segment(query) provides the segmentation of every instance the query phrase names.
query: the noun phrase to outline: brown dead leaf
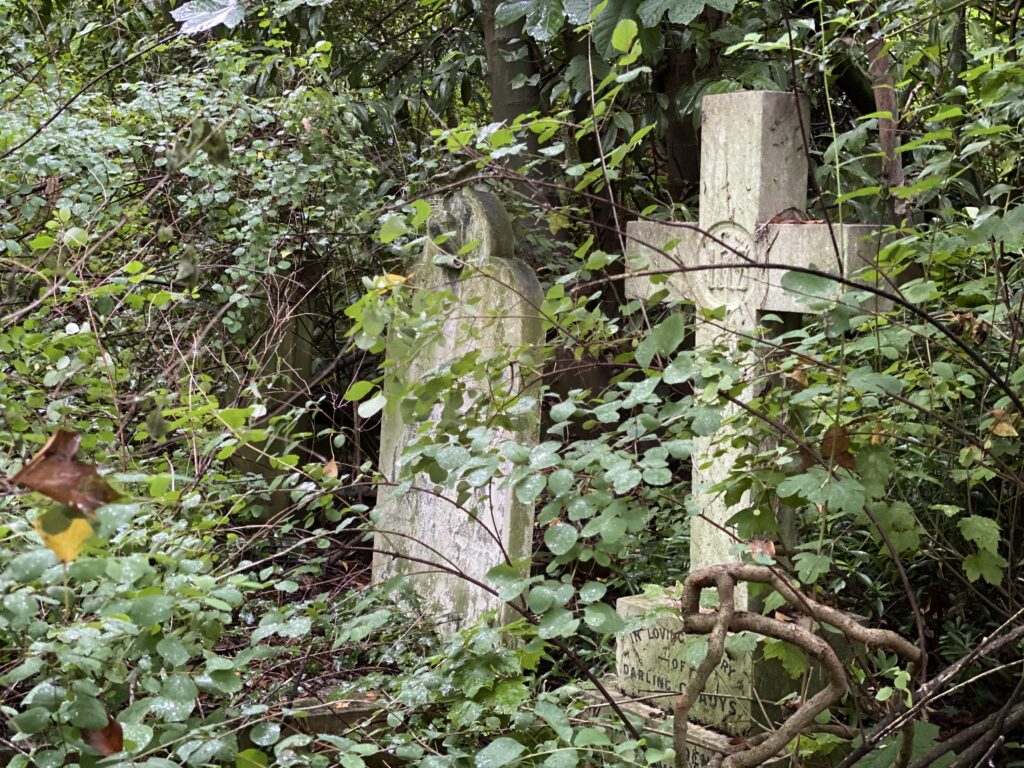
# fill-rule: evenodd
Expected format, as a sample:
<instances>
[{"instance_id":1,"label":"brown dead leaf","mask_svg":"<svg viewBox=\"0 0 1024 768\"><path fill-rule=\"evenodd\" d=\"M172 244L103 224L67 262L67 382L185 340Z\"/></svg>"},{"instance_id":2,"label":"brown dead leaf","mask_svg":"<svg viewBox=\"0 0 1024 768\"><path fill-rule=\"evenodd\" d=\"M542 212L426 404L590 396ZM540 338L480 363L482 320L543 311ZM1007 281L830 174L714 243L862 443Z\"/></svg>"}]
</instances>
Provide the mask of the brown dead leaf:
<instances>
[{"instance_id":1,"label":"brown dead leaf","mask_svg":"<svg viewBox=\"0 0 1024 768\"><path fill-rule=\"evenodd\" d=\"M759 554L774 558L776 553L776 549L774 541L768 540L749 540L747 543L750 549L751 553L755 556Z\"/></svg>"},{"instance_id":2,"label":"brown dead leaf","mask_svg":"<svg viewBox=\"0 0 1024 768\"><path fill-rule=\"evenodd\" d=\"M848 433L845 427L839 424L834 424L826 430L822 440L821 449L821 455L826 461L851 470L855 467L855 461L853 456L849 451L850 442Z\"/></svg>"},{"instance_id":3,"label":"brown dead leaf","mask_svg":"<svg viewBox=\"0 0 1024 768\"><path fill-rule=\"evenodd\" d=\"M994 409L991 414L994 422L988 427L994 435L1001 437L1017 437L1018 434L1012 423L1011 419L1005 409Z\"/></svg>"},{"instance_id":4,"label":"brown dead leaf","mask_svg":"<svg viewBox=\"0 0 1024 768\"><path fill-rule=\"evenodd\" d=\"M323 474L325 478L337 479L339 474L338 465L335 459L331 458L324 466Z\"/></svg>"},{"instance_id":5,"label":"brown dead leaf","mask_svg":"<svg viewBox=\"0 0 1024 768\"><path fill-rule=\"evenodd\" d=\"M102 506L121 498L98 473L96 466L79 462L73 458L81 439L76 433L59 429L35 456L13 477L12 481L49 497L59 503L89 515Z\"/></svg>"},{"instance_id":6,"label":"brown dead leaf","mask_svg":"<svg viewBox=\"0 0 1024 768\"><path fill-rule=\"evenodd\" d=\"M113 755L123 750L123 730L118 721L108 714L108 725L100 730L82 732L82 737L85 743L105 756Z\"/></svg>"},{"instance_id":7,"label":"brown dead leaf","mask_svg":"<svg viewBox=\"0 0 1024 768\"><path fill-rule=\"evenodd\" d=\"M805 388L808 384L808 378L806 370L803 368L797 368L782 375L792 381L800 387Z\"/></svg>"}]
</instances>

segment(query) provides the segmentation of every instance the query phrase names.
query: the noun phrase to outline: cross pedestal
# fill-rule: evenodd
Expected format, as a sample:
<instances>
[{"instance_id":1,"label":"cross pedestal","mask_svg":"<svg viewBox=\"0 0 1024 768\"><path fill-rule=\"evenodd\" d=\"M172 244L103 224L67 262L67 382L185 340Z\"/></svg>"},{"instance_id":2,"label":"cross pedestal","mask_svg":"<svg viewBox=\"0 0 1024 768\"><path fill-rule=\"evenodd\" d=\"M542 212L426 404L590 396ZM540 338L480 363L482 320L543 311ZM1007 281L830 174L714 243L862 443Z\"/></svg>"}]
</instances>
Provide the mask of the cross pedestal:
<instances>
[{"instance_id":1,"label":"cross pedestal","mask_svg":"<svg viewBox=\"0 0 1024 768\"><path fill-rule=\"evenodd\" d=\"M764 313L808 313L799 297L781 287L786 270L766 266L810 267L848 277L870 263L877 251L870 225L832 225L806 221L808 163L800 124L809 125L806 103L788 92L740 92L705 97L702 102L701 188L698 230L652 221L634 221L627 225L627 259L631 272L672 271L666 282L655 285L649 277L626 278L628 296L645 299L666 288L670 299L691 301L696 307L695 347L698 352L716 347L735 348L738 338L754 336ZM692 441L694 496L702 517L691 519L691 570L735 560L729 552L736 540L727 532L727 522L748 500L731 505L707 489L728 477L741 452L732 446L730 419L738 406L726 406L718 433ZM778 681L777 672L749 657L725 661L708 685L716 687L695 703L690 715L695 721L737 733L747 732L760 717L762 704L774 696ZM617 671L621 690L634 695L683 691L690 671L674 651L682 637L682 621L667 618L651 629L618 638ZM623 598L618 607L622 616L634 616L647 610L642 598ZM746 592L737 589L735 610L748 610ZM725 310L721 320L705 320L701 310ZM753 384L740 397L748 400L756 393ZM745 365L752 369L758 362L752 354ZM743 268L717 266L740 264Z\"/></svg>"}]
</instances>

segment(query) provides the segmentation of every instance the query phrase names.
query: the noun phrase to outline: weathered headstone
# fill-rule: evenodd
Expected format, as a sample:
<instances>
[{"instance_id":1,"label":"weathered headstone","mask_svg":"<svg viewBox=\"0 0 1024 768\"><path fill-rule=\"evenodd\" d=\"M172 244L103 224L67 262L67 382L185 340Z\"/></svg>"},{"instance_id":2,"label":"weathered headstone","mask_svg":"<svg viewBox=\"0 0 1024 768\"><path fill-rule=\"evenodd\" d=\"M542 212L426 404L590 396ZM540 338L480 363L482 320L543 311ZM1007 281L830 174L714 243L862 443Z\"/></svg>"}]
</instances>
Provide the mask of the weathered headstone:
<instances>
[{"instance_id":1,"label":"weathered headstone","mask_svg":"<svg viewBox=\"0 0 1024 768\"><path fill-rule=\"evenodd\" d=\"M415 360L389 372L384 386L392 393L401 392L406 384L477 349L483 357L504 351L510 354L543 344L543 332L539 310L544 296L535 274L523 263L513 258L512 226L503 205L490 193L467 190L445 200L428 222L428 241L423 258L411 268L410 282L419 291L447 291L453 298L438 340L419 351ZM441 496L418 488L434 488L429 478L418 478L410 491L400 494L383 484L378 493L373 580L379 582L399 573L407 574L445 636L497 609L500 619L508 618L508 606L461 575L485 584L489 569L504 562L528 561L532 548L533 506L516 500L512 489L494 482L474 490L460 507ZM380 467L383 476L393 482L402 476L403 452L424 424L407 422L399 405L390 398L382 421ZM525 445L538 441L539 403L528 413L518 413L518 429L491 428L489 444L495 448L508 439ZM510 394L523 393L529 373L522 365L507 366L505 383ZM444 254L457 255L465 270L434 263ZM463 405L475 409L489 407L486 399ZM390 359L397 348L394 337L388 343Z\"/></svg>"},{"instance_id":2,"label":"weathered headstone","mask_svg":"<svg viewBox=\"0 0 1024 768\"><path fill-rule=\"evenodd\" d=\"M627 279L627 292L634 298L647 298L666 287L670 299L692 301L696 306L695 349L735 348L738 338L755 336L762 313L803 313L809 311L799 297L782 288L783 269L764 269L765 264L814 268L835 274L852 275L869 263L878 246L871 239L872 225L833 225L806 221L808 165L800 127L809 125L806 104L790 93L741 92L704 97L702 106L701 190L698 231L645 220L627 226L627 255L633 270L675 270L664 285L654 285L648 276ZM726 523L748 500L731 505L707 489L727 477L740 454L731 444L728 421L738 408L730 405L722 412L726 424L714 435L694 439L692 455L695 502L704 519L691 519L691 569L695 570L736 559L730 552L736 541L726 530ZM692 720L733 733L744 733L771 716L768 705L781 694L779 668L748 655L725 660L691 710ZM683 623L673 616L650 628L619 637L616 669L621 690L639 696L684 690L691 669L678 659ZM623 598L617 608L622 616L642 615L652 604L641 598ZM735 610L748 610L746 590L737 590ZM711 321L702 318L701 311L724 308L724 317ZM748 263L748 269L712 267ZM657 251L669 243L671 259ZM755 356L748 357L749 365L757 365ZM755 394L751 386L742 397Z\"/></svg>"}]
</instances>

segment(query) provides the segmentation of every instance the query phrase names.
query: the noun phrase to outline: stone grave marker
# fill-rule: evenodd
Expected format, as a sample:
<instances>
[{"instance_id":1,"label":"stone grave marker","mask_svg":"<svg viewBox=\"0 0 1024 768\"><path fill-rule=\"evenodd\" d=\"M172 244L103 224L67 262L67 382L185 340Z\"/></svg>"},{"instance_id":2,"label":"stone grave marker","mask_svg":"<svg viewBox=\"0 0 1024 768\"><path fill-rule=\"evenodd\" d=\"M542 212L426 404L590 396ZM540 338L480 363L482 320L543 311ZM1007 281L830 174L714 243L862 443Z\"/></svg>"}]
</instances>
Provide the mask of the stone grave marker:
<instances>
[{"instance_id":1,"label":"stone grave marker","mask_svg":"<svg viewBox=\"0 0 1024 768\"><path fill-rule=\"evenodd\" d=\"M766 264L811 267L836 274L852 275L869 263L877 251L872 225L833 225L839 260L827 224L806 221L808 165L800 125L808 126L807 105L788 92L739 92L705 97L702 102L701 183L699 229L732 246L740 256L698 231L655 222L633 221L627 226L627 256L633 271L678 269L678 265L692 266L749 263L752 267L674 271L664 285L654 285L648 277L627 278L627 293L634 298L647 298L666 287L671 299L692 301L697 307L695 348L734 347L739 336L754 336L762 313L806 313L807 306L780 285L785 270L762 268ZM773 703L791 684L776 663L768 663L749 655L725 660L689 713L693 721L732 733L746 733L772 717ZM749 503L744 499L732 507L706 489L728 476L740 453L728 441L728 421L715 435L694 439L692 455L695 500L706 519L691 519L691 568L695 570L736 559L729 553L736 540L723 529L736 510ZM637 697L683 692L691 669L678 658L683 635L681 620L672 616L651 627L620 636L617 646L617 674L620 690ZM624 617L643 615L653 604L640 596L620 599L617 610ZM699 310L724 308L723 320L703 320ZM736 610L748 610L746 591L736 590ZM655 250L672 243L671 260ZM737 411L734 405L723 412L724 421ZM673 697L664 697L659 706L670 708ZM751 398L754 389L748 388L743 397ZM748 365L757 366L753 354Z\"/></svg>"},{"instance_id":2,"label":"stone grave marker","mask_svg":"<svg viewBox=\"0 0 1024 768\"><path fill-rule=\"evenodd\" d=\"M488 192L466 190L446 199L428 220L428 239L423 257L410 268L410 284L420 291L447 291L455 297L439 340L419 352L415 360L386 375L385 389L398 393L406 384L476 348L485 356L503 350L520 350L543 344L544 337L539 310L544 295L535 274L513 255L512 223L500 201ZM527 561L531 556L534 507L516 500L512 489L494 482L474 490L461 509L446 499L414 488L401 495L385 484L379 487L376 511L379 515L374 541L373 579L376 584L398 573L406 573L436 621L442 637L478 620L485 612L498 610L500 619L510 618L510 609L491 594L444 568L453 568L484 584L488 570L507 561ZM380 452L380 471L391 482L401 477L403 451L424 425L406 422L398 403L390 402L383 412ZM514 432L494 427L489 438L493 449L509 439L526 445L538 442L540 399L530 413L520 415L523 425ZM524 365L509 366L506 375L510 393L526 390ZM456 253L467 268L463 270L434 264L436 256ZM431 489L434 484L426 477L416 479L414 486ZM395 338L388 341L388 357L393 357ZM487 407L484 399L463 407Z\"/></svg>"}]
</instances>

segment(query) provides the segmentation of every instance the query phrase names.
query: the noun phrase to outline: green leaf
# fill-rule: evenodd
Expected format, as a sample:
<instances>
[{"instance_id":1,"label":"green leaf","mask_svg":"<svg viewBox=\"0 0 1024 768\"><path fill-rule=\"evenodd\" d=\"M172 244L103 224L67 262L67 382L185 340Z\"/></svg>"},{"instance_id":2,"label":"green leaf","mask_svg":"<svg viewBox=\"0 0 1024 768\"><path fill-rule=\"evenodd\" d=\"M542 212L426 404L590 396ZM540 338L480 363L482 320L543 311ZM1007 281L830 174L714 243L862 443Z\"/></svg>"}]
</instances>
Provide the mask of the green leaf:
<instances>
[{"instance_id":1,"label":"green leaf","mask_svg":"<svg viewBox=\"0 0 1024 768\"><path fill-rule=\"evenodd\" d=\"M81 247L87 245L89 241L89 235L88 231L81 227L71 227L62 234L62 243L67 246L72 247Z\"/></svg>"},{"instance_id":2,"label":"green leaf","mask_svg":"<svg viewBox=\"0 0 1024 768\"><path fill-rule=\"evenodd\" d=\"M281 731L280 723L275 722L265 721L255 725L250 732L250 738L253 743L259 746L269 746L274 744L280 739Z\"/></svg>"},{"instance_id":3,"label":"green leaf","mask_svg":"<svg viewBox=\"0 0 1024 768\"><path fill-rule=\"evenodd\" d=\"M976 515L972 515L958 520L958 527L962 536L967 540L976 544L979 549L994 553L998 552L1001 535L999 523L991 518Z\"/></svg>"},{"instance_id":4,"label":"green leaf","mask_svg":"<svg viewBox=\"0 0 1024 768\"><path fill-rule=\"evenodd\" d=\"M565 17L562 5L562 0L533 0L531 7L526 16L524 31L538 41L547 42L553 39L560 30Z\"/></svg>"},{"instance_id":5,"label":"green leaf","mask_svg":"<svg viewBox=\"0 0 1024 768\"><path fill-rule=\"evenodd\" d=\"M548 478L548 489L553 496L559 496L567 493L573 488L575 477L572 471L566 468L562 468L552 473Z\"/></svg>"},{"instance_id":6,"label":"green leaf","mask_svg":"<svg viewBox=\"0 0 1024 768\"><path fill-rule=\"evenodd\" d=\"M728 655L733 658L739 658L753 653L756 649L759 639L758 635L751 632L744 631L735 633L731 632L727 634L724 645Z\"/></svg>"},{"instance_id":7,"label":"green leaf","mask_svg":"<svg viewBox=\"0 0 1024 768\"><path fill-rule=\"evenodd\" d=\"M499 737L477 753L474 759L474 768L500 768L516 761L526 748L517 741L509 737Z\"/></svg>"},{"instance_id":8,"label":"green leaf","mask_svg":"<svg viewBox=\"0 0 1024 768\"><path fill-rule=\"evenodd\" d=\"M579 600L584 603L591 603L602 599L607 591L607 584L596 582L588 582L579 589Z\"/></svg>"},{"instance_id":9,"label":"green leaf","mask_svg":"<svg viewBox=\"0 0 1024 768\"><path fill-rule=\"evenodd\" d=\"M530 475L523 479L517 486L515 492L515 496L517 500L524 504L533 504L546 486L546 476L539 473Z\"/></svg>"},{"instance_id":10,"label":"green leaf","mask_svg":"<svg viewBox=\"0 0 1024 768\"><path fill-rule=\"evenodd\" d=\"M431 206L426 200L418 199L411 203L414 210L414 214L411 223L412 228L417 228L421 225L426 222L430 215L431 211Z\"/></svg>"},{"instance_id":11,"label":"green leaf","mask_svg":"<svg viewBox=\"0 0 1024 768\"><path fill-rule=\"evenodd\" d=\"M627 18L619 20L613 32L611 41L614 48L619 51L623 52L627 52L635 39L638 31L638 24L632 19Z\"/></svg>"},{"instance_id":12,"label":"green leaf","mask_svg":"<svg viewBox=\"0 0 1024 768\"><path fill-rule=\"evenodd\" d=\"M815 583L820 577L828 572L831 566L831 559L825 554L813 552L799 552L793 557L798 577L803 585L809 585Z\"/></svg>"},{"instance_id":13,"label":"green leaf","mask_svg":"<svg viewBox=\"0 0 1024 768\"><path fill-rule=\"evenodd\" d=\"M876 373L865 367L848 373L847 380L849 386L862 393L867 393L871 392L889 394L901 394L903 387L903 383L893 376Z\"/></svg>"},{"instance_id":14,"label":"green leaf","mask_svg":"<svg viewBox=\"0 0 1024 768\"><path fill-rule=\"evenodd\" d=\"M364 419L368 419L375 415L384 408L387 402L387 398L382 392L372 398L361 403L357 408L357 412L360 417Z\"/></svg>"},{"instance_id":15,"label":"green leaf","mask_svg":"<svg viewBox=\"0 0 1024 768\"><path fill-rule=\"evenodd\" d=\"M779 659L787 673L794 679L801 677L808 668L808 662L805 653L799 648L783 641L772 638L765 638L763 642L763 653L765 659Z\"/></svg>"},{"instance_id":16,"label":"green leaf","mask_svg":"<svg viewBox=\"0 0 1024 768\"><path fill-rule=\"evenodd\" d=\"M245 5L239 0L190 0L170 12L174 20L182 24L181 33L192 35L209 30L220 25L230 28L234 28L243 20L245 12Z\"/></svg>"},{"instance_id":17,"label":"green leaf","mask_svg":"<svg viewBox=\"0 0 1024 768\"><path fill-rule=\"evenodd\" d=\"M108 720L106 711L102 703L96 697L78 693L68 708L68 719L71 724L82 729L97 730L106 727Z\"/></svg>"},{"instance_id":18,"label":"green leaf","mask_svg":"<svg viewBox=\"0 0 1024 768\"><path fill-rule=\"evenodd\" d=\"M1008 564L1005 558L996 553L986 551L974 553L964 558L963 563L963 569L970 581L975 582L982 578L988 583L994 586L1002 585L1003 578L1003 570Z\"/></svg>"},{"instance_id":19,"label":"green leaf","mask_svg":"<svg viewBox=\"0 0 1024 768\"><path fill-rule=\"evenodd\" d=\"M218 411L218 416L229 429L237 431L243 429L252 413L252 408L225 408Z\"/></svg>"},{"instance_id":20,"label":"green leaf","mask_svg":"<svg viewBox=\"0 0 1024 768\"><path fill-rule=\"evenodd\" d=\"M495 9L495 25L500 28L509 25L525 16L530 10L534 4L534 0L506 0Z\"/></svg>"},{"instance_id":21,"label":"green leaf","mask_svg":"<svg viewBox=\"0 0 1024 768\"><path fill-rule=\"evenodd\" d=\"M594 603L586 606L584 610L584 620L591 629L602 634L612 634L621 630L624 626L624 621L620 618L612 607L604 603Z\"/></svg>"},{"instance_id":22,"label":"green leaf","mask_svg":"<svg viewBox=\"0 0 1024 768\"><path fill-rule=\"evenodd\" d=\"M696 669L702 662L707 655L708 647L708 640L707 636L699 635L690 635L685 638L675 651L678 657L685 661L690 667Z\"/></svg>"},{"instance_id":23,"label":"green leaf","mask_svg":"<svg viewBox=\"0 0 1024 768\"><path fill-rule=\"evenodd\" d=\"M542 699L537 702L534 710L536 715L546 722L559 738L566 743L571 743L573 731L568 717L563 708L549 701Z\"/></svg>"},{"instance_id":24,"label":"green leaf","mask_svg":"<svg viewBox=\"0 0 1024 768\"><path fill-rule=\"evenodd\" d=\"M612 43L612 36L620 21L625 18L634 19L638 0L608 0L603 8L596 16L593 23L593 38L595 45L602 56L609 59L616 53Z\"/></svg>"},{"instance_id":25,"label":"green leaf","mask_svg":"<svg viewBox=\"0 0 1024 768\"><path fill-rule=\"evenodd\" d=\"M576 768L579 762L579 756L576 748L564 748L553 751L544 761L542 765L546 768Z\"/></svg>"},{"instance_id":26,"label":"green leaf","mask_svg":"<svg viewBox=\"0 0 1024 768\"><path fill-rule=\"evenodd\" d=\"M160 655L170 667L177 667L185 664L189 660L190 656L184 645L178 638L172 637L165 637L158 642L156 647L157 651Z\"/></svg>"},{"instance_id":27,"label":"green leaf","mask_svg":"<svg viewBox=\"0 0 1024 768\"><path fill-rule=\"evenodd\" d=\"M487 580L499 589L499 599L505 602L509 602L519 596L530 583L530 579L524 577L522 571L506 563L495 566L486 573Z\"/></svg>"},{"instance_id":28,"label":"green leaf","mask_svg":"<svg viewBox=\"0 0 1024 768\"><path fill-rule=\"evenodd\" d=\"M171 616L174 603L171 597L160 595L137 597L131 604L127 612L135 624L140 627L148 627L166 622Z\"/></svg>"},{"instance_id":29,"label":"green leaf","mask_svg":"<svg viewBox=\"0 0 1024 768\"><path fill-rule=\"evenodd\" d=\"M663 374L663 381L667 384L673 385L683 383L695 377L700 370L693 358L692 354L681 354L675 358L665 370Z\"/></svg>"},{"instance_id":30,"label":"green leaf","mask_svg":"<svg viewBox=\"0 0 1024 768\"><path fill-rule=\"evenodd\" d=\"M564 11L570 23L577 25L581 25L589 23L593 11L599 4L601 0L563 0L563 5Z\"/></svg>"},{"instance_id":31,"label":"green leaf","mask_svg":"<svg viewBox=\"0 0 1024 768\"><path fill-rule=\"evenodd\" d=\"M823 298L830 299L835 297L837 290L837 285L835 281L819 275L793 271L784 271L780 279L780 284L787 291L794 293L802 301L811 301Z\"/></svg>"},{"instance_id":32,"label":"green leaf","mask_svg":"<svg viewBox=\"0 0 1024 768\"><path fill-rule=\"evenodd\" d=\"M566 524L558 524L549 528L545 531L544 538L545 544L551 552L557 556L563 555L570 551L576 543L578 536L578 532L574 526Z\"/></svg>"},{"instance_id":33,"label":"green leaf","mask_svg":"<svg viewBox=\"0 0 1024 768\"><path fill-rule=\"evenodd\" d=\"M573 614L565 608L559 606L548 610L543 616L538 625L538 636L545 640L560 637L568 637L575 633L579 625L579 620L574 618Z\"/></svg>"},{"instance_id":34,"label":"green leaf","mask_svg":"<svg viewBox=\"0 0 1024 768\"><path fill-rule=\"evenodd\" d=\"M347 401L356 401L360 400L368 394L375 386L371 381L360 381L352 382L343 395L343 399Z\"/></svg>"},{"instance_id":35,"label":"green leaf","mask_svg":"<svg viewBox=\"0 0 1024 768\"><path fill-rule=\"evenodd\" d=\"M0 676L0 685L8 686L34 676L44 667L43 659L38 656L30 656L11 670Z\"/></svg>"},{"instance_id":36,"label":"green leaf","mask_svg":"<svg viewBox=\"0 0 1024 768\"><path fill-rule=\"evenodd\" d=\"M408 232L408 227L404 216L400 215L392 215L384 221L380 229L379 234L380 241L384 244L388 244Z\"/></svg>"},{"instance_id":37,"label":"green leaf","mask_svg":"<svg viewBox=\"0 0 1024 768\"><path fill-rule=\"evenodd\" d=\"M242 751L237 754L235 761L236 768L267 768L269 761L268 756L260 750L251 748Z\"/></svg>"},{"instance_id":38,"label":"green leaf","mask_svg":"<svg viewBox=\"0 0 1024 768\"><path fill-rule=\"evenodd\" d=\"M35 707L25 711L12 718L11 723L19 732L31 735L39 732L50 726L50 713L48 709L41 707Z\"/></svg>"}]
</instances>

